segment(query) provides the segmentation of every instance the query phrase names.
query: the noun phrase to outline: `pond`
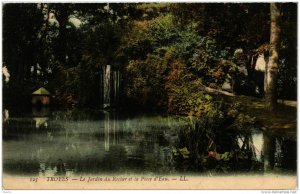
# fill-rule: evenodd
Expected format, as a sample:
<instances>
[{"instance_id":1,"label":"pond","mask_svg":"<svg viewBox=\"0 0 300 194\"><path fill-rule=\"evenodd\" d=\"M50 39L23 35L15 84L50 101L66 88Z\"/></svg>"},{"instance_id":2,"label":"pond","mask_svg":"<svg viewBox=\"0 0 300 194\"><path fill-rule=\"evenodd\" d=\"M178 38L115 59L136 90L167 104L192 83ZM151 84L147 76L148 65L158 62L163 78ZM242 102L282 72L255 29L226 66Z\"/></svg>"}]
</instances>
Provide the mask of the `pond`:
<instances>
[{"instance_id":1,"label":"pond","mask_svg":"<svg viewBox=\"0 0 300 194\"><path fill-rule=\"evenodd\" d=\"M296 174L296 141L274 135L266 134L259 130L254 130L250 132L238 132L226 131L213 134L206 133L205 139L198 137L194 143L186 142L185 129L193 130L191 122L185 118L177 117L149 116L127 116L114 112L103 111L96 114L80 116L70 115L68 111L49 112L49 110L38 111L34 110L31 114L17 117L11 117L3 123L3 173L12 175L59 176L74 176L92 174L160 174L169 175L180 174L213 175L252 173L256 174L273 173ZM199 147L195 148L200 151L193 150L195 142ZM214 136L214 142L210 138Z\"/></svg>"}]
</instances>

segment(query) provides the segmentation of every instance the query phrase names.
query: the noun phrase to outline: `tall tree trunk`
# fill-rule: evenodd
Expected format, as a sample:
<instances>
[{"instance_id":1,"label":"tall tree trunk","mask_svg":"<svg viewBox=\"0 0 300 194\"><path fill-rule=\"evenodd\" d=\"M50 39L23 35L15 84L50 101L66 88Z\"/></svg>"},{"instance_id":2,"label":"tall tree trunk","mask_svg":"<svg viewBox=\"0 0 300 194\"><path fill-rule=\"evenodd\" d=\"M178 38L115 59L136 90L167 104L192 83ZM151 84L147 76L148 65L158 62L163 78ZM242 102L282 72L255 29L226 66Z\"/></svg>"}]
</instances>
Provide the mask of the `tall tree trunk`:
<instances>
[{"instance_id":1,"label":"tall tree trunk","mask_svg":"<svg viewBox=\"0 0 300 194\"><path fill-rule=\"evenodd\" d=\"M279 4L275 3L271 3L270 5L271 21L270 32L271 30L270 37L270 50L269 61L266 67L266 105L267 109L271 110L271 111L275 109L276 108L277 100L277 87L278 65L278 53L280 40L279 38L280 34L280 30L279 21L280 17Z\"/></svg>"}]
</instances>

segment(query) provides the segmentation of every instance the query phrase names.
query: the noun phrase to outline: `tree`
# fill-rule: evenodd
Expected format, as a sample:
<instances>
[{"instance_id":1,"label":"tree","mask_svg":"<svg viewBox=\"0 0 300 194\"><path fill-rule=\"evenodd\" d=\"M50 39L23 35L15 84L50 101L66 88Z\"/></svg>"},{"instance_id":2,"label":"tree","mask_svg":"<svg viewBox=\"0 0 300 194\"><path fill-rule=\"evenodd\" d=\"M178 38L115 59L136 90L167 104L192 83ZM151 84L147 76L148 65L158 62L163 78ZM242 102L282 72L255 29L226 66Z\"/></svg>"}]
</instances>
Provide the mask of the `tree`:
<instances>
[{"instance_id":1,"label":"tree","mask_svg":"<svg viewBox=\"0 0 300 194\"><path fill-rule=\"evenodd\" d=\"M278 58L279 60L278 54L280 39L280 28L279 24L280 16L279 4L273 3L271 3L270 6L271 19L270 34L270 50L269 61L266 67L266 105L267 109L272 110L276 109L277 99L277 88L278 66Z\"/></svg>"},{"instance_id":2,"label":"tree","mask_svg":"<svg viewBox=\"0 0 300 194\"><path fill-rule=\"evenodd\" d=\"M15 3L8 3L3 5L3 66L6 66L10 74L10 80L7 89L3 89L4 96L9 99L8 104L4 104L8 108L14 106L19 108L28 105L24 102L30 102L29 98L33 88L31 69L33 65L39 63L38 55L40 55L41 51L38 46L38 36L43 23L43 16L41 10L39 10L36 4L28 3L17 4Z\"/></svg>"}]
</instances>

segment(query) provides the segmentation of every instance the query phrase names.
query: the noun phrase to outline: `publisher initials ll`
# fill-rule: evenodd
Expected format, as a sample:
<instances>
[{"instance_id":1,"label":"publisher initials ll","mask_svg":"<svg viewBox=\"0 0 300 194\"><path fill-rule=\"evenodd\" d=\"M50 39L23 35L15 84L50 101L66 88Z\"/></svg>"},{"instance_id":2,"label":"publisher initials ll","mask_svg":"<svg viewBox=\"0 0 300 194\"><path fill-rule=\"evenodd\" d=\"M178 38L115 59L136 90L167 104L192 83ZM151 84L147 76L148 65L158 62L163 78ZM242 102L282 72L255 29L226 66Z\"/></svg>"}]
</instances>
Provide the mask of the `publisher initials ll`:
<instances>
[{"instance_id":1,"label":"publisher initials ll","mask_svg":"<svg viewBox=\"0 0 300 194\"><path fill-rule=\"evenodd\" d=\"M180 176L180 181L188 181L185 176Z\"/></svg>"}]
</instances>

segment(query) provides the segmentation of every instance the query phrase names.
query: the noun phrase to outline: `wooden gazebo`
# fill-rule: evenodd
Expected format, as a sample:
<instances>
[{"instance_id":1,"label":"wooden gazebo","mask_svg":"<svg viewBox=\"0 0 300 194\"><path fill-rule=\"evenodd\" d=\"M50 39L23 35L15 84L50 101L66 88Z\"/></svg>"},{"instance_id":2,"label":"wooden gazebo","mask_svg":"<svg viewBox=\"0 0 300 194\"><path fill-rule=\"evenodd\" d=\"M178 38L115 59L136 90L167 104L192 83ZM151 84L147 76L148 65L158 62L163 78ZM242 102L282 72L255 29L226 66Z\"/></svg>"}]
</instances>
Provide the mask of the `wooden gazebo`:
<instances>
[{"instance_id":1,"label":"wooden gazebo","mask_svg":"<svg viewBox=\"0 0 300 194\"><path fill-rule=\"evenodd\" d=\"M32 104L37 105L49 105L50 101L50 94L51 96L50 92L45 89L45 88L42 87L32 93Z\"/></svg>"}]
</instances>

